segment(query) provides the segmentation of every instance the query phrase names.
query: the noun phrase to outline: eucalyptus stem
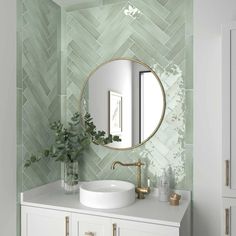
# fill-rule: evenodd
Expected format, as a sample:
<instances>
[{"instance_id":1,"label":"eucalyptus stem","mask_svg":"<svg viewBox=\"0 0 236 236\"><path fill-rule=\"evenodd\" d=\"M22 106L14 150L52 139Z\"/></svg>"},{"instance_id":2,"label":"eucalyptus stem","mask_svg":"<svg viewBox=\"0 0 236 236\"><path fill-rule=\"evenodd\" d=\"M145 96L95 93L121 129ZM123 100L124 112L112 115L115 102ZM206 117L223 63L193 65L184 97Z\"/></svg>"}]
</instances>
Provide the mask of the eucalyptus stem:
<instances>
[{"instance_id":1,"label":"eucalyptus stem","mask_svg":"<svg viewBox=\"0 0 236 236\"><path fill-rule=\"evenodd\" d=\"M105 131L97 131L92 118L90 114L88 113L85 114L81 122L80 114L77 112L72 116L71 120L65 128L61 121L54 122L50 124L50 128L54 133L54 143L48 148L44 150L36 155L32 154L29 159L25 161L24 167L30 167L34 163L38 162L45 158L48 159L52 159L65 163L70 162L72 163L78 161L82 157L85 150L88 149L91 143L94 143L98 145L106 145L113 142L120 142L121 140L119 136L107 135Z\"/></svg>"}]
</instances>

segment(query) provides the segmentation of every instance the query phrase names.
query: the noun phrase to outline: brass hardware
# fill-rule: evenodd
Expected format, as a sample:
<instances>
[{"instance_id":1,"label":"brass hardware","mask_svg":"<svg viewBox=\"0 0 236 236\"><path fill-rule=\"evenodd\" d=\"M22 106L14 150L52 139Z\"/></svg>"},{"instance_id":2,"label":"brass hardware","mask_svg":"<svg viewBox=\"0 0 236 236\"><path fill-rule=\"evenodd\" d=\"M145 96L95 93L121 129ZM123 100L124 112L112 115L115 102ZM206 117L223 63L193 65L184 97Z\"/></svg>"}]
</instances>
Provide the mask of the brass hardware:
<instances>
[{"instance_id":1,"label":"brass hardware","mask_svg":"<svg viewBox=\"0 0 236 236\"><path fill-rule=\"evenodd\" d=\"M137 198L139 199L143 199L145 198L144 194L146 194L150 192L150 187L142 187L141 184L141 166L145 164L140 161L142 160L138 160L138 162L132 163L123 163L119 161L117 161L113 162L111 168L114 170L116 166L116 165L127 166L136 166L137 168L137 185L135 189L135 190L137 194Z\"/></svg>"},{"instance_id":2,"label":"brass hardware","mask_svg":"<svg viewBox=\"0 0 236 236\"><path fill-rule=\"evenodd\" d=\"M117 226L116 224L111 225L113 226L113 235L111 236L116 236Z\"/></svg>"},{"instance_id":3,"label":"brass hardware","mask_svg":"<svg viewBox=\"0 0 236 236\"><path fill-rule=\"evenodd\" d=\"M230 164L229 160L226 160L225 163L225 185L228 186L229 186L229 177L230 179L229 174Z\"/></svg>"},{"instance_id":4,"label":"brass hardware","mask_svg":"<svg viewBox=\"0 0 236 236\"><path fill-rule=\"evenodd\" d=\"M65 217L65 236L69 236L69 217L67 217L69 216Z\"/></svg>"},{"instance_id":5,"label":"brass hardware","mask_svg":"<svg viewBox=\"0 0 236 236\"><path fill-rule=\"evenodd\" d=\"M225 235L229 235L229 230L230 232L229 227L229 216L230 210L229 209L225 209Z\"/></svg>"},{"instance_id":6,"label":"brass hardware","mask_svg":"<svg viewBox=\"0 0 236 236\"><path fill-rule=\"evenodd\" d=\"M174 206L178 206L179 204L180 198L181 200L181 195L176 194L178 193L175 193L171 194L169 201L170 199L170 205Z\"/></svg>"},{"instance_id":7,"label":"brass hardware","mask_svg":"<svg viewBox=\"0 0 236 236\"><path fill-rule=\"evenodd\" d=\"M150 188L148 187L141 187L143 188L136 187L136 193L140 193L138 192L143 193L149 193L150 192Z\"/></svg>"},{"instance_id":8,"label":"brass hardware","mask_svg":"<svg viewBox=\"0 0 236 236\"><path fill-rule=\"evenodd\" d=\"M91 232L85 232L85 236L94 236L95 234Z\"/></svg>"},{"instance_id":9,"label":"brass hardware","mask_svg":"<svg viewBox=\"0 0 236 236\"><path fill-rule=\"evenodd\" d=\"M111 168L114 170L116 166L116 165L127 166L141 166L145 164L140 162L142 161L138 160L140 161L133 163L123 163L119 161L117 161L113 162Z\"/></svg>"}]
</instances>

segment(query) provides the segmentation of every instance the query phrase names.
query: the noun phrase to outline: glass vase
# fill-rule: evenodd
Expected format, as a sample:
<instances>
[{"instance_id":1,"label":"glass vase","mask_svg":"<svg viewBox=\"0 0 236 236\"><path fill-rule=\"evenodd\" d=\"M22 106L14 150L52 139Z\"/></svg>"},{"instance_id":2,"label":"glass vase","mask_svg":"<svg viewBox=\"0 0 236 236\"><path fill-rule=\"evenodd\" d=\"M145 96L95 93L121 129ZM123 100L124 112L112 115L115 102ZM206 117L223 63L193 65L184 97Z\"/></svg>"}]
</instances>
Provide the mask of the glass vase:
<instances>
[{"instance_id":1,"label":"glass vase","mask_svg":"<svg viewBox=\"0 0 236 236\"><path fill-rule=\"evenodd\" d=\"M67 162L69 163L64 163L64 191L69 194L74 193L78 190L79 186L79 167L78 162Z\"/></svg>"}]
</instances>

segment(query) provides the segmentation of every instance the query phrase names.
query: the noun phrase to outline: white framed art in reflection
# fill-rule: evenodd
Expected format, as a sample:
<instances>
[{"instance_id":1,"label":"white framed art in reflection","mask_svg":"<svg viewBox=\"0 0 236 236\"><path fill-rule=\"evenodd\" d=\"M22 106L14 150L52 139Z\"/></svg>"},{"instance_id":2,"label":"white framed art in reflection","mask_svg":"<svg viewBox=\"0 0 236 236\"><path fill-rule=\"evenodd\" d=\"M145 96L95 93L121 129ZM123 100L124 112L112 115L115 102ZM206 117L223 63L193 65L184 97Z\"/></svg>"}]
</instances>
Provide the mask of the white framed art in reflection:
<instances>
[{"instance_id":1,"label":"white framed art in reflection","mask_svg":"<svg viewBox=\"0 0 236 236\"><path fill-rule=\"evenodd\" d=\"M111 91L109 91L109 133L113 135L121 134L122 130L122 95L118 93Z\"/></svg>"}]
</instances>

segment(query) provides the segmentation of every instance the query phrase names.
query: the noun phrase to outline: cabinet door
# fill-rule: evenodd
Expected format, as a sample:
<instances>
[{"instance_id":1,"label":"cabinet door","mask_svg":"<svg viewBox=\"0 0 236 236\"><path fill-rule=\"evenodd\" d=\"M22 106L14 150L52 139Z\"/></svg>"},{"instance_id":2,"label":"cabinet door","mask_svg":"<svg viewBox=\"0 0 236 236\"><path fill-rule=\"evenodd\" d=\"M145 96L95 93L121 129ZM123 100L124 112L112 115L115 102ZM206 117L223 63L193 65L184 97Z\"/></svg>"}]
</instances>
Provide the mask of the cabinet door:
<instances>
[{"instance_id":1,"label":"cabinet door","mask_svg":"<svg viewBox=\"0 0 236 236\"><path fill-rule=\"evenodd\" d=\"M222 235L225 236L235 236L236 234L236 199L228 198L224 198L223 201L222 226Z\"/></svg>"},{"instance_id":2,"label":"cabinet door","mask_svg":"<svg viewBox=\"0 0 236 236\"><path fill-rule=\"evenodd\" d=\"M21 209L21 236L70 236L70 213L53 210L44 209L40 208L32 207L28 207L22 206Z\"/></svg>"},{"instance_id":3,"label":"cabinet door","mask_svg":"<svg viewBox=\"0 0 236 236\"><path fill-rule=\"evenodd\" d=\"M160 225L151 224L139 222L130 221L122 220L114 220L113 225L116 225L116 229L115 227L114 230L113 235L116 236L179 236L179 228L175 227L171 227Z\"/></svg>"},{"instance_id":4,"label":"cabinet door","mask_svg":"<svg viewBox=\"0 0 236 236\"><path fill-rule=\"evenodd\" d=\"M224 197L236 197L236 22L235 22L223 27L222 34L222 97L222 115L222 137L223 147L222 145L223 167L223 190L222 192Z\"/></svg>"},{"instance_id":5,"label":"cabinet door","mask_svg":"<svg viewBox=\"0 0 236 236\"><path fill-rule=\"evenodd\" d=\"M83 214L72 214L72 236L111 236L112 234L112 222L110 218L107 218L98 216L94 216Z\"/></svg>"}]
</instances>

